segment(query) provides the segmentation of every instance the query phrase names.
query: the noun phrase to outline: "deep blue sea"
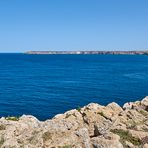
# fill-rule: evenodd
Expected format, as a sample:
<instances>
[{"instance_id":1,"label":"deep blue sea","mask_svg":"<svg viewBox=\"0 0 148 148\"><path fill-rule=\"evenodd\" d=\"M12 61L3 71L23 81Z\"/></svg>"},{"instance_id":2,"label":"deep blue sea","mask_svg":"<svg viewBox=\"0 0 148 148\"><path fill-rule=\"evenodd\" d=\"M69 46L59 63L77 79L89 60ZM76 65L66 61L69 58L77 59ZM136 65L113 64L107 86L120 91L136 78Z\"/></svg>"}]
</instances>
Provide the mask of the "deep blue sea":
<instances>
[{"instance_id":1,"label":"deep blue sea","mask_svg":"<svg viewBox=\"0 0 148 148\"><path fill-rule=\"evenodd\" d=\"M134 101L142 98L148 94L148 56L144 55L38 55L16 54L0 54L0 116L18 116L24 114L30 114L36 116L38 119L43 120L50 118L59 113L62 113L68 110L86 105L91 102L95 102L100 104L105 105L113 101L117 102L121 105L126 102L130 101Z\"/></svg>"}]
</instances>

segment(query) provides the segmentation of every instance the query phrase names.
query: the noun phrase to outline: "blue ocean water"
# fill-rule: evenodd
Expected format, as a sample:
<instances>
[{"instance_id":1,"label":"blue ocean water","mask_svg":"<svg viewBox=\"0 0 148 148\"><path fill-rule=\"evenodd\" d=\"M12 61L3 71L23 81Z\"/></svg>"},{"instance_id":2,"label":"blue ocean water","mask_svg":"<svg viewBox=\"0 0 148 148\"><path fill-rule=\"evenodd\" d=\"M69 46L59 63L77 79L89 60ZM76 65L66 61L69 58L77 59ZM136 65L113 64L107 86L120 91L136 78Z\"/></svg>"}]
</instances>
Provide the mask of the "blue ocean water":
<instances>
[{"instance_id":1,"label":"blue ocean water","mask_svg":"<svg viewBox=\"0 0 148 148\"><path fill-rule=\"evenodd\" d=\"M100 104L105 105L113 101L117 102L121 105L126 102L130 101L134 101L142 98L148 94L148 56L144 55L38 55L16 54L0 54L0 116L8 116L27 114L31 114L37 117L38 119L43 120L50 118L59 113L62 113L70 109L76 108L87 104L91 102L95 102Z\"/></svg>"}]
</instances>

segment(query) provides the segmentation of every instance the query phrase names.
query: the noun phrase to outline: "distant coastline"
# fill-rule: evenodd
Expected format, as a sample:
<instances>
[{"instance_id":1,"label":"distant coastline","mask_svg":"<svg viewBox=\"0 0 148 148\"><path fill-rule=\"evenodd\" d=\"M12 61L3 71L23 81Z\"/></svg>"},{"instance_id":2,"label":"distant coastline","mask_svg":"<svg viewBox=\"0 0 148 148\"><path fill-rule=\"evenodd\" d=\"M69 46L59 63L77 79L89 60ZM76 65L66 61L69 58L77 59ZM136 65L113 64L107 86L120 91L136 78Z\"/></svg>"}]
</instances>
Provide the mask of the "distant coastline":
<instances>
[{"instance_id":1,"label":"distant coastline","mask_svg":"<svg viewBox=\"0 0 148 148\"><path fill-rule=\"evenodd\" d=\"M144 50L146 51L28 51L24 53L27 54L101 54L108 55L106 54L121 55L148 55L148 50Z\"/></svg>"}]
</instances>

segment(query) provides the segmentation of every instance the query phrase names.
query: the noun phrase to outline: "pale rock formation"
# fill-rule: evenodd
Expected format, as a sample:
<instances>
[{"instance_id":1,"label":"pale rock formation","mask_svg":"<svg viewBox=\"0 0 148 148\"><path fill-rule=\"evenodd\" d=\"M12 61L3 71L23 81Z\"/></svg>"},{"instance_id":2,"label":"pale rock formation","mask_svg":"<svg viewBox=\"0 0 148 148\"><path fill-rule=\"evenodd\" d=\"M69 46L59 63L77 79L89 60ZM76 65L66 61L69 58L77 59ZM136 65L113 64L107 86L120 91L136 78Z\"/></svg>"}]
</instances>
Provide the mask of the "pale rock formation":
<instances>
[{"instance_id":1,"label":"pale rock formation","mask_svg":"<svg viewBox=\"0 0 148 148\"><path fill-rule=\"evenodd\" d=\"M75 109L68 111L63 114L57 114L54 118L44 121L40 121L36 118L32 116L28 115L24 115L19 118L14 117L0 118L0 148L11 148L9 147L18 148L122 148L126 147L133 148L148 148L148 97L146 97L141 101L127 103L122 107L115 103L111 103L106 106L102 106L95 103L91 103L84 107L77 110Z\"/></svg>"}]
</instances>

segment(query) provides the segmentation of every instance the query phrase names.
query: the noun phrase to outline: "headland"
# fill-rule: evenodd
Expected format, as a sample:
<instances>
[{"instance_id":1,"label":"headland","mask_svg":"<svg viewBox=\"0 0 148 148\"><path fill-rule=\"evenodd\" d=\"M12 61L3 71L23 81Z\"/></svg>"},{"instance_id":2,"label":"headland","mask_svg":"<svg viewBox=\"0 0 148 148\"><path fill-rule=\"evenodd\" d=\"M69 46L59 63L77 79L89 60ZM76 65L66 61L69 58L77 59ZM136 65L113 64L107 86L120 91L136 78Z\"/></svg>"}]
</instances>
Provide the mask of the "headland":
<instances>
[{"instance_id":1,"label":"headland","mask_svg":"<svg viewBox=\"0 0 148 148\"><path fill-rule=\"evenodd\" d=\"M144 50L146 51L28 51L24 53L27 54L105 54L103 55L107 54L120 55L118 54L125 55L148 55L148 50Z\"/></svg>"}]
</instances>

